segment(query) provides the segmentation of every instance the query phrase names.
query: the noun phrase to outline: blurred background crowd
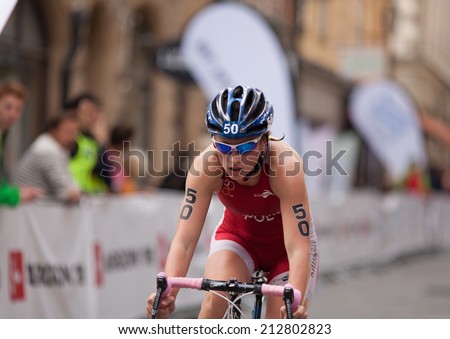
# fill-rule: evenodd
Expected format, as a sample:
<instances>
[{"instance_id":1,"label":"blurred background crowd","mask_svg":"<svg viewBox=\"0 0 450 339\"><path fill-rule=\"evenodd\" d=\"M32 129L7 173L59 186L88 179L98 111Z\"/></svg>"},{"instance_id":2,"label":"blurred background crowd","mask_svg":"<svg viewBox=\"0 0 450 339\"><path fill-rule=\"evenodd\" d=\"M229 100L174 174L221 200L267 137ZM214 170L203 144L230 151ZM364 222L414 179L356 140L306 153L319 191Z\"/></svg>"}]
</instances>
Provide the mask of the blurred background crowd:
<instances>
[{"instance_id":1,"label":"blurred background crowd","mask_svg":"<svg viewBox=\"0 0 450 339\"><path fill-rule=\"evenodd\" d=\"M69 201L77 201L81 193L121 193L157 187L183 189L183 173L176 175L183 166L180 159L191 159L205 144L204 112L208 102L179 57L180 38L192 15L215 1L148 0L112 1L92 0L19 0L0 37L1 122L2 180L19 187L22 199L27 200L46 195ZM352 187L369 187L379 190L403 189L422 192L450 191L450 48L447 35L450 27L446 15L450 10L450 3L438 0L243 0L239 1L255 9L271 26L286 52L294 86L297 118L307 122L313 132L331 131L334 136L352 132L358 141L357 154L350 177ZM420 169L412 163L410 172L400 181L391 178L373 150L355 130L348 118L348 99L352 90L362 79L382 75L392 78L410 95L415 105L426 144L427 166ZM8 97L16 101L16 118L6 118ZM141 156L127 157L124 151L126 144L129 150L147 150ZM175 143L180 143L168 162L162 155L164 150L172 150ZM123 162L128 172L120 176L114 166ZM37 160L39 152L49 154L50 160ZM10 197L9 205L16 203L18 198ZM196 150L188 146L196 141Z\"/></svg>"}]
</instances>

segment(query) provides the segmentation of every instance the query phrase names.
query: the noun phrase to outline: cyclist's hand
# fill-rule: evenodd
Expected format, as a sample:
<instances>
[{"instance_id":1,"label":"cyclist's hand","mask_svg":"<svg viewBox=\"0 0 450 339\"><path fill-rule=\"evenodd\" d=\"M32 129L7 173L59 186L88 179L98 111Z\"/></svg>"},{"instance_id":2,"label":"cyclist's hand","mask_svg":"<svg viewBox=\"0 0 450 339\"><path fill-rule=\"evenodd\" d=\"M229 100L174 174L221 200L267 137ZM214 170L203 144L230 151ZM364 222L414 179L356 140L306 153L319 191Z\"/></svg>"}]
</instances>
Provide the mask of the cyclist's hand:
<instances>
[{"instance_id":1,"label":"cyclist's hand","mask_svg":"<svg viewBox=\"0 0 450 339\"><path fill-rule=\"evenodd\" d=\"M296 319L305 319L309 316L308 315L306 308L303 306L299 306L297 310L293 313L293 318ZM286 306L282 306L280 310L280 318L282 319L286 319L287 317Z\"/></svg>"},{"instance_id":2,"label":"cyclist's hand","mask_svg":"<svg viewBox=\"0 0 450 339\"><path fill-rule=\"evenodd\" d=\"M175 309L175 299L173 296L169 295L167 297L161 300L158 311L157 316L157 318L168 318L168 317ZM153 308L154 298L155 300L156 293L152 293L154 294L151 294L147 301L147 317L151 317L151 313Z\"/></svg>"}]
</instances>

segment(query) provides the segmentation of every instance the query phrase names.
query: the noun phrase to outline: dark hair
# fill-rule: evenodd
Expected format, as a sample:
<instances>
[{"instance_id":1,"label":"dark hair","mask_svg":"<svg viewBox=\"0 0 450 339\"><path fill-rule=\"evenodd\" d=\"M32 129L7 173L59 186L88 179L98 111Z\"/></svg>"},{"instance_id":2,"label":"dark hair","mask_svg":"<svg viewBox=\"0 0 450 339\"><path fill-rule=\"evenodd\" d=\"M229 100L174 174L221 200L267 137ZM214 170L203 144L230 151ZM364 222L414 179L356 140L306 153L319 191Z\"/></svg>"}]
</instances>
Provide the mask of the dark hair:
<instances>
[{"instance_id":1,"label":"dark hair","mask_svg":"<svg viewBox=\"0 0 450 339\"><path fill-rule=\"evenodd\" d=\"M129 141L133 137L134 131L133 127L129 125L123 124L117 124L112 130L110 134L110 141L111 145L119 145L123 143L125 141Z\"/></svg>"},{"instance_id":2,"label":"dark hair","mask_svg":"<svg viewBox=\"0 0 450 339\"><path fill-rule=\"evenodd\" d=\"M78 122L77 118L75 114L71 112L67 112L69 113L64 113L51 118L47 121L45 130L49 132L58 128L63 122L68 120L76 122Z\"/></svg>"},{"instance_id":3,"label":"dark hair","mask_svg":"<svg viewBox=\"0 0 450 339\"><path fill-rule=\"evenodd\" d=\"M86 100L91 102L97 106L102 106L102 103L100 99L92 93L90 92L84 92L66 101L63 108L66 110L73 110L78 109L82 101Z\"/></svg>"}]
</instances>

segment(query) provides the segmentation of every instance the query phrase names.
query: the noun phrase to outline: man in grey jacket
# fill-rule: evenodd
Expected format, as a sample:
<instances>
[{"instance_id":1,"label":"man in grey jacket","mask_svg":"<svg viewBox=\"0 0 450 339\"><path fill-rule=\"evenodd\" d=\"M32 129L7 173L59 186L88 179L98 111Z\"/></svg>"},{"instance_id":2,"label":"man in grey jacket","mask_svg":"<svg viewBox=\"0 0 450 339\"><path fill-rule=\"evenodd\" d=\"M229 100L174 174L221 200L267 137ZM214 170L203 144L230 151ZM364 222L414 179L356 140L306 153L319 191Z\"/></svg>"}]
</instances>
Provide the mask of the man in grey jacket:
<instances>
[{"instance_id":1,"label":"man in grey jacket","mask_svg":"<svg viewBox=\"0 0 450 339\"><path fill-rule=\"evenodd\" d=\"M64 114L51 119L48 123L47 132L40 135L29 148L19 162L14 180L18 185L30 185L40 188L44 193L45 197L71 203L79 202L81 196L80 189L76 184L69 170L70 149L77 137L79 131L79 127L76 116L72 114Z\"/></svg>"}]
</instances>

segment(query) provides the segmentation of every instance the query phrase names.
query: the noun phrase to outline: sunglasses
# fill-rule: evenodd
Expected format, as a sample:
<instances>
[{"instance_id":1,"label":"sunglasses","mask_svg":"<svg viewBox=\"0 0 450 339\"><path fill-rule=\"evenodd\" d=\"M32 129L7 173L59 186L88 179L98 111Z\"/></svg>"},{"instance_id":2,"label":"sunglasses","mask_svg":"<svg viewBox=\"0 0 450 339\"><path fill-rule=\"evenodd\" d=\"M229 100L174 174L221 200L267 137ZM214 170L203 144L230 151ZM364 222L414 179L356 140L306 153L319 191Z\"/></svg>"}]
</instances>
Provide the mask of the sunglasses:
<instances>
[{"instance_id":1,"label":"sunglasses","mask_svg":"<svg viewBox=\"0 0 450 339\"><path fill-rule=\"evenodd\" d=\"M238 144L232 145L222 142L217 141L213 138L212 137L212 141L216 149L223 154L228 154L232 152L232 151L236 151L239 154L244 154L254 150L262 136L262 135L257 138L252 140L251 140Z\"/></svg>"}]
</instances>

